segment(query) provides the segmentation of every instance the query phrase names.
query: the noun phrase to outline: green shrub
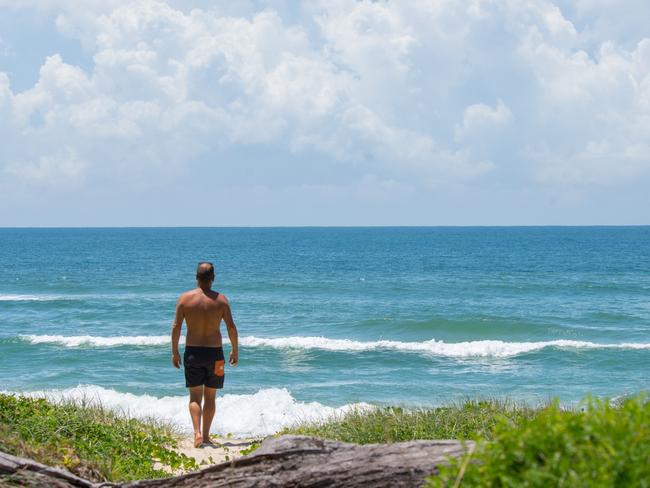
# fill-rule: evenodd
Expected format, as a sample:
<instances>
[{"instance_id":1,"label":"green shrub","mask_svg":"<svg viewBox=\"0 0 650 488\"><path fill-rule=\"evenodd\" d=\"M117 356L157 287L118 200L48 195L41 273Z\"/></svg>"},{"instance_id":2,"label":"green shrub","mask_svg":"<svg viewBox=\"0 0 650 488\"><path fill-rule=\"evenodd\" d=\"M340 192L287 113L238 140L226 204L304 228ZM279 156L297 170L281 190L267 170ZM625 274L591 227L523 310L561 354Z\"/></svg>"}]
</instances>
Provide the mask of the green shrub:
<instances>
[{"instance_id":1,"label":"green shrub","mask_svg":"<svg viewBox=\"0 0 650 488\"><path fill-rule=\"evenodd\" d=\"M195 460L168 448L176 446L176 438L170 428L160 424L128 418L98 406L69 403L51 403L43 399L22 397L0 394L0 449L15 455L32 458L45 464L61 466L79 475L95 481L121 481L169 476L166 472L155 467L156 460L172 469L192 469L197 467Z\"/></svg>"},{"instance_id":2,"label":"green shrub","mask_svg":"<svg viewBox=\"0 0 650 488\"><path fill-rule=\"evenodd\" d=\"M439 476L432 476L428 482L428 487L453 486L476 487L650 487L650 404L643 395L625 400L616 405L601 400L587 399L579 410L568 411L560 408L557 402L542 409L532 418L520 418L516 422L503 416L497 424L491 441L480 440L475 453L460 459L452 460L450 466L442 467Z\"/></svg>"}]
</instances>

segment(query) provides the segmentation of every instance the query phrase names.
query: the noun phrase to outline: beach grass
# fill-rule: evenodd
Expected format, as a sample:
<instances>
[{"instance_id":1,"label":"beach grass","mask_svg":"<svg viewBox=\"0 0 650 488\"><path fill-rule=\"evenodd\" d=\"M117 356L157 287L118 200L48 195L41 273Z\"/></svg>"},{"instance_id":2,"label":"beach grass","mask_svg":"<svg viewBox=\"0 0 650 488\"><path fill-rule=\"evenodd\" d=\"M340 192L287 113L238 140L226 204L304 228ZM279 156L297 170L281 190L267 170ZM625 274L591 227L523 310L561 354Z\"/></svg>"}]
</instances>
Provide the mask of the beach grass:
<instances>
[{"instance_id":1,"label":"beach grass","mask_svg":"<svg viewBox=\"0 0 650 488\"><path fill-rule=\"evenodd\" d=\"M354 409L347 413L324 421L304 423L282 431L287 434L307 435L360 444L395 442L422 439L472 439L479 438L490 439L499 420L504 417L516 423L525 418L534 417L539 409L507 400L468 400L442 407L421 409L412 409L397 407L384 407L369 409Z\"/></svg>"},{"instance_id":2,"label":"beach grass","mask_svg":"<svg viewBox=\"0 0 650 488\"><path fill-rule=\"evenodd\" d=\"M168 472L161 469L160 463L171 469L197 469L196 463L193 459L172 450L177 444L178 438L172 428L159 422L136 420L107 409L96 403L50 402L44 399L0 394L0 450L19 456L30 458L47 465L62 467L80 476L93 481L125 481L169 476Z\"/></svg>"}]
</instances>

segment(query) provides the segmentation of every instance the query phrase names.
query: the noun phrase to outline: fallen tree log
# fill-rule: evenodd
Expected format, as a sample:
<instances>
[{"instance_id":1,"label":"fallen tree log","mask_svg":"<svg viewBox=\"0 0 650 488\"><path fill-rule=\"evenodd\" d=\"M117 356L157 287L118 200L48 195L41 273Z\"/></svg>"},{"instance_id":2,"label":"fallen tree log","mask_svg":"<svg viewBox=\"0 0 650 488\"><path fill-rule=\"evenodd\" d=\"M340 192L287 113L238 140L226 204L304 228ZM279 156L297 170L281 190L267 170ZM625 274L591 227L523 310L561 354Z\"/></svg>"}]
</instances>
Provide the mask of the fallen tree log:
<instances>
[{"instance_id":1,"label":"fallen tree log","mask_svg":"<svg viewBox=\"0 0 650 488\"><path fill-rule=\"evenodd\" d=\"M64 470L47 466L36 462L32 460L11 455L0 451L0 486L24 486L66 488L72 487L79 488L90 488L95 487L93 483L82 478L76 476Z\"/></svg>"},{"instance_id":2,"label":"fallen tree log","mask_svg":"<svg viewBox=\"0 0 650 488\"><path fill-rule=\"evenodd\" d=\"M14 474L27 472L41 476L51 476L57 487L76 487L171 488L234 487L238 488L267 487L407 487L423 485L426 476L436 472L439 465L444 464L449 457L456 457L473 448L473 443L450 440L430 440L383 444L357 445L302 436L283 436L267 439L258 450L248 456L183 475L164 479L138 481L122 485L110 483L94 484L69 474L67 478L61 475L60 470L45 471L43 465L27 460L14 461ZM10 470L0 460L0 474ZM40 486L44 484L41 477L40 484L27 484L27 486Z\"/></svg>"}]
</instances>

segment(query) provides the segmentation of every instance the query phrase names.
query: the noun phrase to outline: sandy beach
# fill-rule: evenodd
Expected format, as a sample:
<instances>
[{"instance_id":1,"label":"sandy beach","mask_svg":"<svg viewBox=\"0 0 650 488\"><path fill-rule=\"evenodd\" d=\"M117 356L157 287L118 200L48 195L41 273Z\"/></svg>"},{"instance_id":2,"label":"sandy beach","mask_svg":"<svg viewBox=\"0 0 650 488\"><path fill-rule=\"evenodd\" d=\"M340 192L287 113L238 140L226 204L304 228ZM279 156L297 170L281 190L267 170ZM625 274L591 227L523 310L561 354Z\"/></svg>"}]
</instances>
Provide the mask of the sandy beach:
<instances>
[{"instance_id":1,"label":"sandy beach","mask_svg":"<svg viewBox=\"0 0 650 488\"><path fill-rule=\"evenodd\" d=\"M180 441L178 447L173 450L184 455L194 458L201 469L206 467L239 458L243 456L242 451L248 449L255 443L259 443L264 439L260 438L231 438L212 436L212 444L204 444L200 447L194 447L192 436L186 436ZM158 466L165 470L165 467L159 464ZM179 472L173 474L181 474Z\"/></svg>"}]
</instances>

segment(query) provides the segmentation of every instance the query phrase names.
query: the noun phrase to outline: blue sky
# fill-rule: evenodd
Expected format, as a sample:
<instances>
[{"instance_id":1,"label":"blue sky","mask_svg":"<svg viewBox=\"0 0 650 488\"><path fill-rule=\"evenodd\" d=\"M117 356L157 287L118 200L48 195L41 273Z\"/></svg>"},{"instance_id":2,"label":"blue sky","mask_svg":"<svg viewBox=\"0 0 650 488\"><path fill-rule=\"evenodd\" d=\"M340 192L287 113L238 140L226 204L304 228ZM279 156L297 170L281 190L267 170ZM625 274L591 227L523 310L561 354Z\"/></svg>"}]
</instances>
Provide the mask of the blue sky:
<instances>
[{"instance_id":1,"label":"blue sky","mask_svg":"<svg viewBox=\"0 0 650 488\"><path fill-rule=\"evenodd\" d=\"M650 1L579 0L574 2L458 0L284 2L0 0L0 226L65 226L434 225L650 224Z\"/></svg>"}]
</instances>

